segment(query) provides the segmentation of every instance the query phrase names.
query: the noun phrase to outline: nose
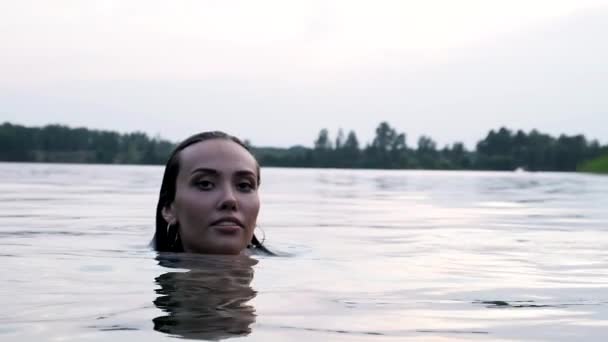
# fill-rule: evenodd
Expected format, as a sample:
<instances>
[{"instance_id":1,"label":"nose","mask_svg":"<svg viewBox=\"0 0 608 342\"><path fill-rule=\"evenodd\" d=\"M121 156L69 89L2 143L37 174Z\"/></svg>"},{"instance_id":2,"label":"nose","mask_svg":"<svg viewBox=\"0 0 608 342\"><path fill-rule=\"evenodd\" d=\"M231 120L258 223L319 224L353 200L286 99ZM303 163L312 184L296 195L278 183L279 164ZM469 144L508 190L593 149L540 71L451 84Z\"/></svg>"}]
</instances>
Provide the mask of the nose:
<instances>
[{"instance_id":1,"label":"nose","mask_svg":"<svg viewBox=\"0 0 608 342\"><path fill-rule=\"evenodd\" d=\"M218 209L223 211L224 210L234 211L237 210L238 206L237 205L237 201L235 196L234 191L231 186L225 186L221 193L221 196L218 203Z\"/></svg>"}]
</instances>

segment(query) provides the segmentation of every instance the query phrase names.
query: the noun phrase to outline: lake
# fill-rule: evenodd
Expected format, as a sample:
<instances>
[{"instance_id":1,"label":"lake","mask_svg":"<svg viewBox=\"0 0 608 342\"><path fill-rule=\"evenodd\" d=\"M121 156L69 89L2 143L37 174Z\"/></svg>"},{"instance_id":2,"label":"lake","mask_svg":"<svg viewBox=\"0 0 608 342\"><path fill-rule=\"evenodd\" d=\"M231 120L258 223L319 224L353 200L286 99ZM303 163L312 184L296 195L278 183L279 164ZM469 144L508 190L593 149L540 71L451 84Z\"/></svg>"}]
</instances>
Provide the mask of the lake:
<instances>
[{"instance_id":1,"label":"lake","mask_svg":"<svg viewBox=\"0 0 608 342\"><path fill-rule=\"evenodd\" d=\"M154 214L163 168L156 166L79 165L0 163L0 303L0 341L172 341L177 337L190 339L272 341L459 341L567 340L605 341L608 335L608 177L570 173L408 171L262 168L260 236L265 236L265 244L281 256L223 257L159 254L147 247L154 232Z\"/></svg>"}]
</instances>

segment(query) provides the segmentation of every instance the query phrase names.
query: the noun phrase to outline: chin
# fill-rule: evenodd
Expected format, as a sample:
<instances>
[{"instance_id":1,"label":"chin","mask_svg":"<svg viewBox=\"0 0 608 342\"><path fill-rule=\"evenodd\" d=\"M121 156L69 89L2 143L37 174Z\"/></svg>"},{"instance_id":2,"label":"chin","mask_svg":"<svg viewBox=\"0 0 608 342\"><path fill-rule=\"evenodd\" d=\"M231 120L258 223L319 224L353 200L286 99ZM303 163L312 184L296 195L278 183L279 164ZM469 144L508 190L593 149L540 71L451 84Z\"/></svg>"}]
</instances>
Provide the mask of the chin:
<instances>
[{"instance_id":1,"label":"chin","mask_svg":"<svg viewBox=\"0 0 608 342\"><path fill-rule=\"evenodd\" d=\"M247 242L241 234L233 236L208 236L200 237L196 240L189 243L183 243L184 251L191 253L225 255L237 255L247 248Z\"/></svg>"}]
</instances>

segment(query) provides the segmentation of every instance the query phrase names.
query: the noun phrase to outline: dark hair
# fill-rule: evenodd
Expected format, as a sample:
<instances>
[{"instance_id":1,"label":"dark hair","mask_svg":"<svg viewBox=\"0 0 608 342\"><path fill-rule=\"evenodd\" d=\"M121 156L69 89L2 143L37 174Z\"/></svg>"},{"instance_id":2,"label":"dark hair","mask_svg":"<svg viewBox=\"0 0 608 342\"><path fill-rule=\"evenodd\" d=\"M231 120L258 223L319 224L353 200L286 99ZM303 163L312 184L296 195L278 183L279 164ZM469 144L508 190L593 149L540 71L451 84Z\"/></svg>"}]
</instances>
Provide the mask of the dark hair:
<instances>
[{"instance_id":1,"label":"dark hair","mask_svg":"<svg viewBox=\"0 0 608 342\"><path fill-rule=\"evenodd\" d=\"M191 136L182 142L174 149L166 163L157 205L156 210L156 229L153 244L157 251L168 252L184 252L179 233L178 224L174 225L168 228L168 223L164 218L162 214L162 209L172 203L175 197L177 176L179 172L179 155L182 150L189 146L199 142L215 139L222 139L232 141L241 146L251 153L250 149L242 141L235 137L220 131L210 131L196 134ZM248 248L256 248L267 253L272 254L269 250L265 248L254 234ZM260 184L260 168L258 163L257 168L257 183Z\"/></svg>"}]
</instances>

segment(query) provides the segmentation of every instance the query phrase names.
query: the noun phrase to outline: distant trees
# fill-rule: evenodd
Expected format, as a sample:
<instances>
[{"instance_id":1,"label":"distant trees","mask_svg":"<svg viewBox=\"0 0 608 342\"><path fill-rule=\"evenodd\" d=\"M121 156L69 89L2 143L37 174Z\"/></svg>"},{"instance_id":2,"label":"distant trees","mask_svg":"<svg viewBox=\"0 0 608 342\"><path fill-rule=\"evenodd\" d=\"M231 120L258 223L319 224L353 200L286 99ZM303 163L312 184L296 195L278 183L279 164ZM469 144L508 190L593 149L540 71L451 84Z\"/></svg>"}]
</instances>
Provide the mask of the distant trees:
<instances>
[{"instance_id":1,"label":"distant trees","mask_svg":"<svg viewBox=\"0 0 608 342\"><path fill-rule=\"evenodd\" d=\"M5 161L61 162L87 163L148 164L161 164L165 162L174 145L170 142L157 138L149 138L146 134L138 132L121 135L115 132L92 130L84 128L73 129L62 125L49 125L39 128L32 128L5 123L0 126L0 160Z\"/></svg>"},{"instance_id":2,"label":"distant trees","mask_svg":"<svg viewBox=\"0 0 608 342\"><path fill-rule=\"evenodd\" d=\"M371 144L366 147L364 151L364 155L363 166L370 168L403 168L407 167L407 150L405 133L399 133L386 122L381 122L375 131L375 136Z\"/></svg>"},{"instance_id":3,"label":"distant trees","mask_svg":"<svg viewBox=\"0 0 608 342\"><path fill-rule=\"evenodd\" d=\"M419 138L417 148L409 148L406 139L406 133L399 132L387 122L381 122L376 128L373 140L364 146L361 145L355 132L350 130L344 140L344 129L339 129L333 144L330 133L327 129L321 129L313 143L314 149L308 149L301 147L297 157L291 154L279 153L276 149L260 148L254 148L254 152L263 165L272 166L295 166L318 167L353 168L402 169L406 168L445 169L460 169L471 168L473 164L472 152L467 151L462 143L456 143L452 147L446 146L443 150L438 150L435 141L426 135Z\"/></svg>"},{"instance_id":4,"label":"distant trees","mask_svg":"<svg viewBox=\"0 0 608 342\"><path fill-rule=\"evenodd\" d=\"M436 143L429 137L423 135L418 139L417 150L415 151L417 160L417 165L424 167L424 168L435 169L439 166L439 153L436 148Z\"/></svg>"},{"instance_id":5,"label":"distant trees","mask_svg":"<svg viewBox=\"0 0 608 342\"><path fill-rule=\"evenodd\" d=\"M321 129L311 148L302 146L294 146L288 149L255 147L246 141L263 166L403 169L408 168L439 169L513 170L519 167L529 170L574 171L578 168L596 170L605 167L608 156L608 146L602 146L596 141L589 141L582 135L552 137L534 130L527 133L520 130L515 132L505 127L490 131L485 138L478 142L475 151L468 151L460 141L439 149L436 142L429 136L419 136L416 147L408 147L405 133L399 132L387 122L382 122L376 127L374 137L370 143L362 146L355 132L350 130L345 136L344 129L339 129L334 140L327 129ZM158 137L151 138L140 132L125 134L56 125L33 128L5 123L0 126L0 160L7 161L153 164L164 164L175 144ZM584 161L599 160L591 164Z\"/></svg>"},{"instance_id":6,"label":"distant trees","mask_svg":"<svg viewBox=\"0 0 608 342\"><path fill-rule=\"evenodd\" d=\"M546 134L533 130L528 134L520 130L515 133L503 127L497 131L491 130L486 137L477 144L477 155L476 168L496 170L512 170L519 167L529 170L568 171L575 171L583 161L595 158L602 154L602 149L597 141L588 142L583 135L568 136L560 135L557 139Z\"/></svg>"},{"instance_id":7,"label":"distant trees","mask_svg":"<svg viewBox=\"0 0 608 342\"><path fill-rule=\"evenodd\" d=\"M359 142L355 132L351 130L348 134L346 140L343 144L338 151L338 154L341 155L341 161L340 163L341 167L352 168L358 167L358 162L360 159L360 153Z\"/></svg>"},{"instance_id":8,"label":"distant trees","mask_svg":"<svg viewBox=\"0 0 608 342\"><path fill-rule=\"evenodd\" d=\"M587 161L581 164L577 170L586 172L601 173L608 174L608 153L605 153L603 156Z\"/></svg>"},{"instance_id":9,"label":"distant trees","mask_svg":"<svg viewBox=\"0 0 608 342\"><path fill-rule=\"evenodd\" d=\"M460 141L439 149L436 142L431 137L423 135L419 137L416 148L408 147L405 133L398 132L386 122L382 122L376 127L373 141L362 148L354 131L350 131L344 141L342 128L339 130L334 145L327 129L322 129L314 143L315 148L300 152L300 156L308 155L310 162L286 163L279 163L262 150L258 150L258 157L264 165L349 168L372 168L395 169L413 168L426 169L467 169L490 170L513 170L520 167L532 171L542 170L555 171L575 171L582 162L608 154L608 146L602 146L596 141L589 142L583 135L567 136L562 134L557 138L533 130L528 133L519 130L515 133L509 129L502 127L497 130L491 130L486 137L478 142L475 151L468 151Z\"/></svg>"}]
</instances>

